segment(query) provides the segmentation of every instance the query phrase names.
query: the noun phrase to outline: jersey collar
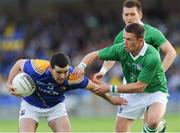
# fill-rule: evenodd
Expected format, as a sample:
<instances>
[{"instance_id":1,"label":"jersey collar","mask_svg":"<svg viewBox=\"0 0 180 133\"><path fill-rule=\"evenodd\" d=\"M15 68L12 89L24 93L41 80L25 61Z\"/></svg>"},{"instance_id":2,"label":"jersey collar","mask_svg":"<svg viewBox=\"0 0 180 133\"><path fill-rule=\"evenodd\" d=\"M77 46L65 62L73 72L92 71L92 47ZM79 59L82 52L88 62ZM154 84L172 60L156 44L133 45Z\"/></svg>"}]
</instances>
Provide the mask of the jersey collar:
<instances>
[{"instance_id":1,"label":"jersey collar","mask_svg":"<svg viewBox=\"0 0 180 133\"><path fill-rule=\"evenodd\" d=\"M148 46L144 41L144 44L141 50L137 56L136 54L135 58L130 52L130 54L133 59L134 60L135 60L141 56L145 56L144 55L148 47Z\"/></svg>"},{"instance_id":2,"label":"jersey collar","mask_svg":"<svg viewBox=\"0 0 180 133\"><path fill-rule=\"evenodd\" d=\"M144 23L141 21L139 21L139 24L143 26L144 26Z\"/></svg>"}]
</instances>

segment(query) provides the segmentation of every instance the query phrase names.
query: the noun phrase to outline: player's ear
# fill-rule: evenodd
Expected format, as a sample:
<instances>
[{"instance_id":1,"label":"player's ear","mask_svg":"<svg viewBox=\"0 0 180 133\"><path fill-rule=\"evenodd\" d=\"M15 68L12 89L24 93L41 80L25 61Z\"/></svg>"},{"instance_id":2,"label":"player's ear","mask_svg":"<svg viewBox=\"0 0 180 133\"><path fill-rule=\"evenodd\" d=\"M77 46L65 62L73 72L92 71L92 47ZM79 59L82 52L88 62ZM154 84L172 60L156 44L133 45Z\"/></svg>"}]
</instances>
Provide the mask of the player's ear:
<instances>
[{"instance_id":1,"label":"player's ear","mask_svg":"<svg viewBox=\"0 0 180 133\"><path fill-rule=\"evenodd\" d=\"M141 37L137 40L141 43L142 42L144 42L144 38L142 37Z\"/></svg>"}]
</instances>

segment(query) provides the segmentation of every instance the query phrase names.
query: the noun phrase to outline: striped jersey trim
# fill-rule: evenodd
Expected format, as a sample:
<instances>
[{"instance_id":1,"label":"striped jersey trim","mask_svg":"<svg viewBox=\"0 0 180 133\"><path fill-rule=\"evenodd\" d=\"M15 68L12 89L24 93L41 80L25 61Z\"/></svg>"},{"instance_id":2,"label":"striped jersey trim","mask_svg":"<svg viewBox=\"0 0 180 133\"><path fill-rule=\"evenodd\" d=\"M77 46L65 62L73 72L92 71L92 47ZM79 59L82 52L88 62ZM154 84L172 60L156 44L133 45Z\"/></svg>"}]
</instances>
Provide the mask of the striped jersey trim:
<instances>
[{"instance_id":1,"label":"striped jersey trim","mask_svg":"<svg viewBox=\"0 0 180 133\"><path fill-rule=\"evenodd\" d=\"M37 59L35 60L31 60L31 63L33 68L35 72L39 74L43 74L46 70L46 69L50 67L50 65L49 61L45 60L41 60Z\"/></svg>"}]
</instances>

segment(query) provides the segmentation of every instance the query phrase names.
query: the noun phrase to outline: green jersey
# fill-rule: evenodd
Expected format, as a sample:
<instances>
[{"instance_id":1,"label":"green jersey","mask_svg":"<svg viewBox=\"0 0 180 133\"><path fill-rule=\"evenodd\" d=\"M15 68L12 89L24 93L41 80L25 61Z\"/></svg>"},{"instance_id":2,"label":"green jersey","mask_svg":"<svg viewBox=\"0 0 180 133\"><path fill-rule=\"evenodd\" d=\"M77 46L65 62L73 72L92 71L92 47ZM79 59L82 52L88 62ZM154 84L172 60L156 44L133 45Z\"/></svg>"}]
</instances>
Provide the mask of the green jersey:
<instances>
[{"instance_id":1,"label":"green jersey","mask_svg":"<svg viewBox=\"0 0 180 133\"><path fill-rule=\"evenodd\" d=\"M121 62L122 67L125 78L128 84L129 83L133 83L139 81L143 82L148 84L149 85L145 88L144 92L152 93L154 92L161 91L165 93L168 93L166 77L161 64L161 61L159 53L152 46L145 43L139 54L135 57L133 57L133 55L125 50L123 43L121 43L119 44L110 46L100 50L98 53L99 58L103 60L107 60L117 61Z\"/></svg>"},{"instance_id":2,"label":"green jersey","mask_svg":"<svg viewBox=\"0 0 180 133\"><path fill-rule=\"evenodd\" d=\"M145 41L146 43L151 45L156 49L159 51L159 47L165 42L167 41L167 40L163 34L162 35L161 31L156 28L153 27L147 24L144 24L145 34ZM116 36L113 44L123 43L123 30L119 32L117 36Z\"/></svg>"}]
</instances>

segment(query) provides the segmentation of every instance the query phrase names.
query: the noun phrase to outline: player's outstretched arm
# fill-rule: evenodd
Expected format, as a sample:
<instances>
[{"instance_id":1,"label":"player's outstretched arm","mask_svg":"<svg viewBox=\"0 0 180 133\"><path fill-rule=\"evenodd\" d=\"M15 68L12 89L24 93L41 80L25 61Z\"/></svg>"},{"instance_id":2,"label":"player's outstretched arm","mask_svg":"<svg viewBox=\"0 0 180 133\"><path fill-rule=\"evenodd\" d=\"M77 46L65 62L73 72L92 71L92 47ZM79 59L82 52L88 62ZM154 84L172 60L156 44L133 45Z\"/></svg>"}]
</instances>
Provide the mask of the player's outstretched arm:
<instances>
[{"instance_id":1,"label":"player's outstretched arm","mask_svg":"<svg viewBox=\"0 0 180 133\"><path fill-rule=\"evenodd\" d=\"M107 94L103 93L105 94L95 94L103 98L109 102L114 105L127 105L128 101L127 103L127 100L122 98L118 96L114 96ZM89 82L86 88L92 92L93 92L94 89L98 88L98 85L94 83L90 80L89 81Z\"/></svg>"},{"instance_id":2,"label":"player's outstretched arm","mask_svg":"<svg viewBox=\"0 0 180 133\"><path fill-rule=\"evenodd\" d=\"M143 92L147 85L148 84L140 81L138 81L134 83L129 83L125 85L116 86L105 83L103 83L97 87L98 88L92 90L93 92L94 93L98 95L104 94L106 93L110 93L108 92L113 93L139 93Z\"/></svg>"},{"instance_id":3,"label":"player's outstretched arm","mask_svg":"<svg viewBox=\"0 0 180 133\"><path fill-rule=\"evenodd\" d=\"M13 88L12 83L13 78L19 73L23 71L23 67L24 63L26 60L20 59L22 60L19 60L15 63L10 71L7 82L8 91L13 95L19 96L20 95L15 92L15 88Z\"/></svg>"},{"instance_id":4,"label":"player's outstretched arm","mask_svg":"<svg viewBox=\"0 0 180 133\"><path fill-rule=\"evenodd\" d=\"M103 94L96 94L99 96L103 98L109 102L114 105L127 105L128 103L128 101L126 99L122 98L119 96L114 96L107 93Z\"/></svg>"}]
</instances>

